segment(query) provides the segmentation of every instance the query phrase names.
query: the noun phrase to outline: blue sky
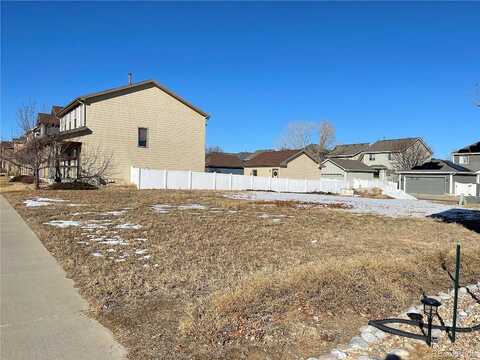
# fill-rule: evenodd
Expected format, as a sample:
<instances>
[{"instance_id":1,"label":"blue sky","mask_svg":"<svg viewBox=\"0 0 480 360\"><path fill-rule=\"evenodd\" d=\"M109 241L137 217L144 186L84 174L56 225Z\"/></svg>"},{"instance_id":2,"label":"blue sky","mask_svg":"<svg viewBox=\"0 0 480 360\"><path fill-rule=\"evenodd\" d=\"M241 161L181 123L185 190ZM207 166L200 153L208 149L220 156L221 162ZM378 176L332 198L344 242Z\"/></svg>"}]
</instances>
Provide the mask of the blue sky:
<instances>
[{"instance_id":1,"label":"blue sky","mask_svg":"<svg viewBox=\"0 0 480 360\"><path fill-rule=\"evenodd\" d=\"M33 98L43 111L54 104L64 105L76 96L125 84L128 72L134 72L134 81L154 78L212 115L207 130L207 142L231 152L274 147L282 130L289 121L318 121L328 119L336 126L338 143L371 142L383 138L422 136L432 147L438 157L446 157L452 149L480 140L480 108L474 106L476 82L480 82L480 3L391 3L298 3L151 3L106 2L90 3L56 2L1 2L1 136L8 139L15 130L15 111L22 104Z\"/></svg>"}]
</instances>

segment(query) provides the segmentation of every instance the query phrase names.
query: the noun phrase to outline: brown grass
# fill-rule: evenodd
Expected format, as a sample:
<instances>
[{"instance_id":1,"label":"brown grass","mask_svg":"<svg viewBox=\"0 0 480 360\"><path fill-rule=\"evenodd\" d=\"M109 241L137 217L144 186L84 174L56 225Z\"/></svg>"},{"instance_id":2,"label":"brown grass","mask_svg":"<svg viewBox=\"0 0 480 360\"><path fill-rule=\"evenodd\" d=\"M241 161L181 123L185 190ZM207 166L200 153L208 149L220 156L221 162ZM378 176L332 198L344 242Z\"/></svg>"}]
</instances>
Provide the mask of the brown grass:
<instances>
[{"instance_id":1,"label":"brown grass","mask_svg":"<svg viewBox=\"0 0 480 360\"><path fill-rule=\"evenodd\" d=\"M228 199L211 192L140 191L116 188L93 191L44 191L37 193L7 193L7 198L31 225L47 247L56 257L90 303L93 315L112 330L117 338L130 349L131 359L180 358L290 358L313 355L347 340L369 319L396 314L418 299L422 290L431 293L447 289L450 283L447 274L440 268L443 262L451 269L455 241L461 240L463 245L463 280L468 283L480 275L480 235L457 224L446 224L430 219L398 219L352 213L310 205L301 207L296 202L251 202ZM72 217L71 212L100 212L125 208L131 208L123 218L111 220L143 224L143 229L122 231L124 238L145 237L152 258L144 268L142 262L131 259L121 263L92 257L90 250L71 240L83 238L79 228L57 229L42 224L47 221L57 219L95 219L97 215L88 214ZM22 200L33 195L60 198L90 206L74 208L63 204L37 209L24 208ZM200 203L209 207L224 209L219 213L208 210L172 210L166 214L155 214L150 207L156 203L167 204ZM281 219L277 224L272 221L272 216Z\"/></svg>"}]
</instances>

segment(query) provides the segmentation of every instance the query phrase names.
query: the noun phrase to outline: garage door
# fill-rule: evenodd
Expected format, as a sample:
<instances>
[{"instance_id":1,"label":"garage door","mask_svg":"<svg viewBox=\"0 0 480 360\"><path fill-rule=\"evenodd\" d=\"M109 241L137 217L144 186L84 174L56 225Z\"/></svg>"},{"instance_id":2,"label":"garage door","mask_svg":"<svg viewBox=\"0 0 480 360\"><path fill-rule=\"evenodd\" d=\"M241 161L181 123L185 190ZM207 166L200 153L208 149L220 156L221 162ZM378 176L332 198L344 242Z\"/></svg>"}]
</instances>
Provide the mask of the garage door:
<instances>
[{"instance_id":1,"label":"garage door","mask_svg":"<svg viewBox=\"0 0 480 360\"><path fill-rule=\"evenodd\" d=\"M426 194L441 195L446 193L446 177L406 177L406 192L416 194Z\"/></svg>"}]
</instances>

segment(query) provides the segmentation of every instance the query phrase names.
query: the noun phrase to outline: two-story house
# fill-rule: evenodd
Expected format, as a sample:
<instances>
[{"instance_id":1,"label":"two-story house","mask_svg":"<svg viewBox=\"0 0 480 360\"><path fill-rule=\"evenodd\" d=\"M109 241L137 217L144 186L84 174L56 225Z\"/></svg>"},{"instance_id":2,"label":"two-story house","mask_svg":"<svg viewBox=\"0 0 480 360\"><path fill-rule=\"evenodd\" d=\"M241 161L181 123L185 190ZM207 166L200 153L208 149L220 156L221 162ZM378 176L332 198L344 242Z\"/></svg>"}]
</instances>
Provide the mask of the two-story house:
<instances>
[{"instance_id":1,"label":"two-story house","mask_svg":"<svg viewBox=\"0 0 480 360\"><path fill-rule=\"evenodd\" d=\"M480 196L480 141L462 148L452 153L452 161L435 159L407 171L400 171L400 185L403 190L409 193L420 194L442 195L446 194L451 195L457 195Z\"/></svg>"},{"instance_id":2,"label":"two-story house","mask_svg":"<svg viewBox=\"0 0 480 360\"><path fill-rule=\"evenodd\" d=\"M78 97L69 102L57 115L60 119L59 136L65 142L62 169L62 176L75 178L83 160L93 157L111 157L111 179L121 183L130 183L130 170L132 166L157 169L205 171L205 128L209 115L170 90L153 80L148 80Z\"/></svg>"},{"instance_id":3,"label":"two-story house","mask_svg":"<svg viewBox=\"0 0 480 360\"><path fill-rule=\"evenodd\" d=\"M433 153L424 141L420 138L408 138L380 140L371 144L366 143L338 145L327 155L327 159L322 162L321 167L322 177L327 178L362 179L370 180L377 178L383 180L397 180L395 172L405 166L410 162L425 162L430 160Z\"/></svg>"}]
</instances>

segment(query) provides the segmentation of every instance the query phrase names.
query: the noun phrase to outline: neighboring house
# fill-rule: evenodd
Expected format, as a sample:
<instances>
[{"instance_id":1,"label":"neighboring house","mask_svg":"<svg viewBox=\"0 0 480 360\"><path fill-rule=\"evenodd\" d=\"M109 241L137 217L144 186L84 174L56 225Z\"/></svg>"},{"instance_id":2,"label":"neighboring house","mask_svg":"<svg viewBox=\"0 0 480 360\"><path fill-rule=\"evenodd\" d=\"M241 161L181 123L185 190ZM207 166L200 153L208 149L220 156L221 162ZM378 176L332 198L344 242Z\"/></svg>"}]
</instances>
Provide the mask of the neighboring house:
<instances>
[{"instance_id":1,"label":"neighboring house","mask_svg":"<svg viewBox=\"0 0 480 360\"><path fill-rule=\"evenodd\" d=\"M129 183L131 166L157 169L205 171L205 126L209 115L152 79L108 90L77 97L64 107L57 115L60 119L59 137L66 142L65 146L62 176L75 178L82 159L94 156L112 156L113 166L111 179L123 183Z\"/></svg>"},{"instance_id":2,"label":"neighboring house","mask_svg":"<svg viewBox=\"0 0 480 360\"><path fill-rule=\"evenodd\" d=\"M352 160L360 160L363 153L365 151L369 148L369 143L359 143L357 144L348 144L336 145L334 149L328 153L328 157L339 158L344 158Z\"/></svg>"},{"instance_id":3,"label":"neighboring house","mask_svg":"<svg viewBox=\"0 0 480 360\"><path fill-rule=\"evenodd\" d=\"M456 195L465 194L463 195L480 196L480 186L476 184L478 175L473 171L467 168L447 160L432 159L430 162L425 163L410 170L399 171L400 181L400 188L408 193L413 194L446 195L444 194Z\"/></svg>"},{"instance_id":4,"label":"neighboring house","mask_svg":"<svg viewBox=\"0 0 480 360\"><path fill-rule=\"evenodd\" d=\"M456 151L452 155L452 161L456 164L466 167L471 170L480 173L480 141L462 148Z\"/></svg>"},{"instance_id":5,"label":"neighboring house","mask_svg":"<svg viewBox=\"0 0 480 360\"><path fill-rule=\"evenodd\" d=\"M328 158L322 162L320 166L320 170L321 178L330 179L350 181L354 179L373 180L377 171L366 165L358 160L353 160L341 158Z\"/></svg>"},{"instance_id":6,"label":"neighboring house","mask_svg":"<svg viewBox=\"0 0 480 360\"><path fill-rule=\"evenodd\" d=\"M320 172L318 164L310 154L304 150L296 150L266 151L259 153L249 160L244 162L244 174L250 176L272 177L298 179L320 179Z\"/></svg>"},{"instance_id":7,"label":"neighboring house","mask_svg":"<svg viewBox=\"0 0 480 360\"><path fill-rule=\"evenodd\" d=\"M0 144L0 171L1 173L12 174L14 171L14 167L10 162L5 160L6 159L11 158L14 150L14 145L12 141L1 141Z\"/></svg>"},{"instance_id":8,"label":"neighboring house","mask_svg":"<svg viewBox=\"0 0 480 360\"><path fill-rule=\"evenodd\" d=\"M421 138L415 137L417 138L407 138L383 140L378 141L370 145L362 154L362 162L371 167L379 169L387 169L387 175L390 175L393 171L398 169L401 164L398 164L399 159L403 156L408 157L410 152L415 152L414 157L418 156L424 163L430 160L433 154L432 150L429 148Z\"/></svg>"},{"instance_id":9,"label":"neighboring house","mask_svg":"<svg viewBox=\"0 0 480 360\"><path fill-rule=\"evenodd\" d=\"M217 152L213 152L206 155L205 164L205 172L211 172L229 174L233 174L244 175L244 166L242 161L236 154L232 154Z\"/></svg>"},{"instance_id":10,"label":"neighboring house","mask_svg":"<svg viewBox=\"0 0 480 360\"><path fill-rule=\"evenodd\" d=\"M400 167L399 160L407 157L411 154L415 154L423 162L429 161L433 153L421 138L409 138L380 140L371 144L363 143L338 145L326 156L330 159L345 159L360 162L367 166L374 171L374 178L393 180L397 180L395 174L397 169ZM352 178L356 177L360 178L364 176L352 171L346 171L353 173L346 176ZM362 169L361 164L351 162L349 166L355 169ZM327 173L326 169L323 173Z\"/></svg>"},{"instance_id":11,"label":"neighboring house","mask_svg":"<svg viewBox=\"0 0 480 360\"><path fill-rule=\"evenodd\" d=\"M36 136L54 135L58 134L60 121L57 114L61 112L62 107L58 106L52 106L51 113L38 113L36 127L32 129Z\"/></svg>"}]
</instances>

